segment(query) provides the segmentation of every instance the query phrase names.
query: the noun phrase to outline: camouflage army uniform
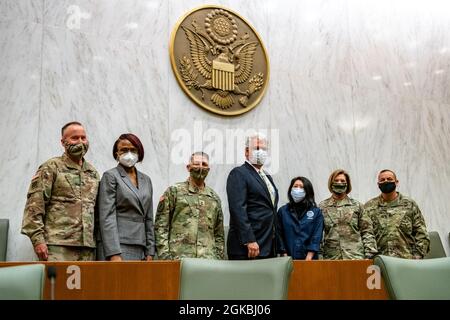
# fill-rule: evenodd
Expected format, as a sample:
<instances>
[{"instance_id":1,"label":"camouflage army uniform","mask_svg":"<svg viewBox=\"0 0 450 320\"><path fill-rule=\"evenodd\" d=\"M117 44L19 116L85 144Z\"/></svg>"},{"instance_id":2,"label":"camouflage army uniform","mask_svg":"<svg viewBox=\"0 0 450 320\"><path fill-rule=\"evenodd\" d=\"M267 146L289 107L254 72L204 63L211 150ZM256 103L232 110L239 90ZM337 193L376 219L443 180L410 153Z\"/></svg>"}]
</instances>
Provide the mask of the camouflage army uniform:
<instances>
[{"instance_id":1,"label":"camouflage army uniform","mask_svg":"<svg viewBox=\"0 0 450 320\"><path fill-rule=\"evenodd\" d=\"M224 237L223 216L220 199L214 191L206 185L202 191L191 184L188 179L188 181L175 184L167 189L160 200L155 217L155 238L158 257L161 259L179 259L185 257L193 257L215 259L223 259L224 253Z\"/></svg>"},{"instance_id":2,"label":"camouflage army uniform","mask_svg":"<svg viewBox=\"0 0 450 320\"><path fill-rule=\"evenodd\" d=\"M377 247L373 232L371 220L364 211L362 204L351 198L347 197L341 200L337 200L331 197L320 203L319 207L321 208L324 218L324 236L322 242L322 250L323 259L339 260L344 259L352 259L350 260L370 258L377 254Z\"/></svg>"},{"instance_id":3,"label":"camouflage army uniform","mask_svg":"<svg viewBox=\"0 0 450 320\"><path fill-rule=\"evenodd\" d=\"M93 249L85 247L73 246L48 245L48 261L91 261L95 260L95 252Z\"/></svg>"},{"instance_id":4,"label":"camouflage army uniform","mask_svg":"<svg viewBox=\"0 0 450 320\"><path fill-rule=\"evenodd\" d=\"M81 167L70 160L64 153L61 157L52 158L41 165L32 180L28 191L21 232L30 238L33 246L44 243L48 244L49 252L49 260L74 260L74 255L70 253L66 259L61 253L63 249L56 246L67 246L84 248L89 253L94 252L95 245L94 232L94 209L99 183L99 174L92 165L85 161ZM80 259L86 260L90 257L86 252L80 251Z\"/></svg>"},{"instance_id":5,"label":"camouflage army uniform","mask_svg":"<svg viewBox=\"0 0 450 320\"><path fill-rule=\"evenodd\" d=\"M428 253L430 241L427 231L425 221L417 204L411 199L399 193L397 198L390 202L386 202L379 196L368 201L364 206L365 210L369 215L372 220L379 253L385 255L411 259L415 257L423 257Z\"/></svg>"}]
</instances>

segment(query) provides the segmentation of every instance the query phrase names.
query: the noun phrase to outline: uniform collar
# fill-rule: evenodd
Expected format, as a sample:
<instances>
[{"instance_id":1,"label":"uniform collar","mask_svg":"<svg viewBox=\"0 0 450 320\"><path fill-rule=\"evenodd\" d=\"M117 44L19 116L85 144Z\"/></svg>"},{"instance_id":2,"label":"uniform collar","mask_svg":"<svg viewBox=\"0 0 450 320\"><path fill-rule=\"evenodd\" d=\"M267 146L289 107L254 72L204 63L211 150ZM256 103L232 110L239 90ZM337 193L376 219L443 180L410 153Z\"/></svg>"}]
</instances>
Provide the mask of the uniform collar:
<instances>
[{"instance_id":1,"label":"uniform collar","mask_svg":"<svg viewBox=\"0 0 450 320\"><path fill-rule=\"evenodd\" d=\"M69 168L71 168L83 171L93 171L93 169L91 165L84 159L84 156L82 159L83 164L81 166L73 161L69 157L66 153L63 153L62 157L66 166Z\"/></svg>"},{"instance_id":2,"label":"uniform collar","mask_svg":"<svg viewBox=\"0 0 450 320\"><path fill-rule=\"evenodd\" d=\"M337 205L341 206L350 205L352 204L352 202L348 196L348 194L346 197L340 200L334 199L331 195L329 204L332 205Z\"/></svg>"},{"instance_id":3,"label":"uniform collar","mask_svg":"<svg viewBox=\"0 0 450 320\"><path fill-rule=\"evenodd\" d=\"M191 183L190 179L188 178L187 177L186 183L188 187L188 191L191 193L206 194L210 195L210 191L209 190L210 188L206 186L206 182L205 181L205 185L203 189L198 188L198 187Z\"/></svg>"},{"instance_id":4,"label":"uniform collar","mask_svg":"<svg viewBox=\"0 0 450 320\"><path fill-rule=\"evenodd\" d=\"M388 202L384 200L380 193L379 200L379 205L382 206L390 207L393 206L397 206L403 198L403 195L399 192L397 190L398 194L397 198L393 200Z\"/></svg>"}]
</instances>

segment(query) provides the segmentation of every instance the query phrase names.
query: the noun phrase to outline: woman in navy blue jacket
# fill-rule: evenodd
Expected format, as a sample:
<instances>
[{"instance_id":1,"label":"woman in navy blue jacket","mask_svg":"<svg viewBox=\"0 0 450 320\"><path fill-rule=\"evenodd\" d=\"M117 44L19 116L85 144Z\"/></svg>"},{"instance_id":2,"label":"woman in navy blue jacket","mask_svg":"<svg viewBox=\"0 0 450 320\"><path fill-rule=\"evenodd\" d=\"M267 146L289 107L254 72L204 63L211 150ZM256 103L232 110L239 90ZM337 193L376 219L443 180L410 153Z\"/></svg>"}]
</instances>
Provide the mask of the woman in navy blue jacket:
<instances>
[{"instance_id":1,"label":"woman in navy blue jacket","mask_svg":"<svg viewBox=\"0 0 450 320\"><path fill-rule=\"evenodd\" d=\"M321 211L317 206L314 199L314 191L311 183L306 177L295 177L291 182L288 191L288 196L289 202L278 210L277 221L279 231L278 248L278 253L291 256L293 259L306 260L318 259L318 253L321 241L323 229L323 216Z\"/></svg>"}]
</instances>

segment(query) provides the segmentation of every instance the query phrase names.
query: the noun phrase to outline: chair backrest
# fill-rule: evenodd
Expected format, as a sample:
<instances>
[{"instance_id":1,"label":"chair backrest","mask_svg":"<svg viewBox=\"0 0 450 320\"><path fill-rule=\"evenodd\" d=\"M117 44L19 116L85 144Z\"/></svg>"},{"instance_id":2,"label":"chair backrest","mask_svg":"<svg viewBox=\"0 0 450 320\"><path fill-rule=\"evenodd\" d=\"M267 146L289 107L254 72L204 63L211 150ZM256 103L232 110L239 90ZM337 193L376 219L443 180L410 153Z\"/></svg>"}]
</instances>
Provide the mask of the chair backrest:
<instances>
[{"instance_id":1,"label":"chair backrest","mask_svg":"<svg viewBox=\"0 0 450 320\"><path fill-rule=\"evenodd\" d=\"M444 248L440 237L438 232L434 231L430 231L432 232L429 232L430 242L430 250L425 259L429 259L446 257L445 249Z\"/></svg>"},{"instance_id":2,"label":"chair backrest","mask_svg":"<svg viewBox=\"0 0 450 320\"><path fill-rule=\"evenodd\" d=\"M0 261L6 261L7 247L8 240L9 220L7 219L0 219Z\"/></svg>"},{"instance_id":3,"label":"chair backrest","mask_svg":"<svg viewBox=\"0 0 450 320\"><path fill-rule=\"evenodd\" d=\"M42 264L28 264L30 265L25 265L9 267L0 267L0 300L42 300L43 296L44 280L44 274L45 266Z\"/></svg>"},{"instance_id":4,"label":"chair backrest","mask_svg":"<svg viewBox=\"0 0 450 320\"><path fill-rule=\"evenodd\" d=\"M182 300L253 300L278 300L287 299L288 287L291 273L293 269L293 265L291 257L276 258L256 260L251 261L247 260L232 261L226 260L214 260L191 258L181 259L180 286L179 298Z\"/></svg>"},{"instance_id":5,"label":"chair backrest","mask_svg":"<svg viewBox=\"0 0 450 320\"><path fill-rule=\"evenodd\" d=\"M440 258L425 260L405 259L380 255L375 257L374 264L380 267L381 273L388 292L391 299L400 300L409 300L414 299L423 300L434 299L432 300L450 299L450 258Z\"/></svg>"}]
</instances>

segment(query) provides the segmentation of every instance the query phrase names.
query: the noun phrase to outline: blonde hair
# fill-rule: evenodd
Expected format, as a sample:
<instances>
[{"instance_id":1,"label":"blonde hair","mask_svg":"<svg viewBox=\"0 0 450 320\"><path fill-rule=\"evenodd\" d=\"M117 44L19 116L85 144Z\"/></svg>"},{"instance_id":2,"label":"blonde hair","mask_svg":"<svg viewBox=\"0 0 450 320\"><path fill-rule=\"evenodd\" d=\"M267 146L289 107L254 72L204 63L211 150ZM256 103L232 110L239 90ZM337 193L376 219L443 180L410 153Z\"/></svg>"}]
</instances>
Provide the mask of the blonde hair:
<instances>
[{"instance_id":1,"label":"blonde hair","mask_svg":"<svg viewBox=\"0 0 450 320\"><path fill-rule=\"evenodd\" d=\"M349 194L352 190L351 180L349 175L345 170L341 169L336 169L338 170L333 171L330 176L328 182L328 188L331 193L333 193L331 186L334 180L338 175L342 174L346 177L347 183L346 195L347 194Z\"/></svg>"}]
</instances>

